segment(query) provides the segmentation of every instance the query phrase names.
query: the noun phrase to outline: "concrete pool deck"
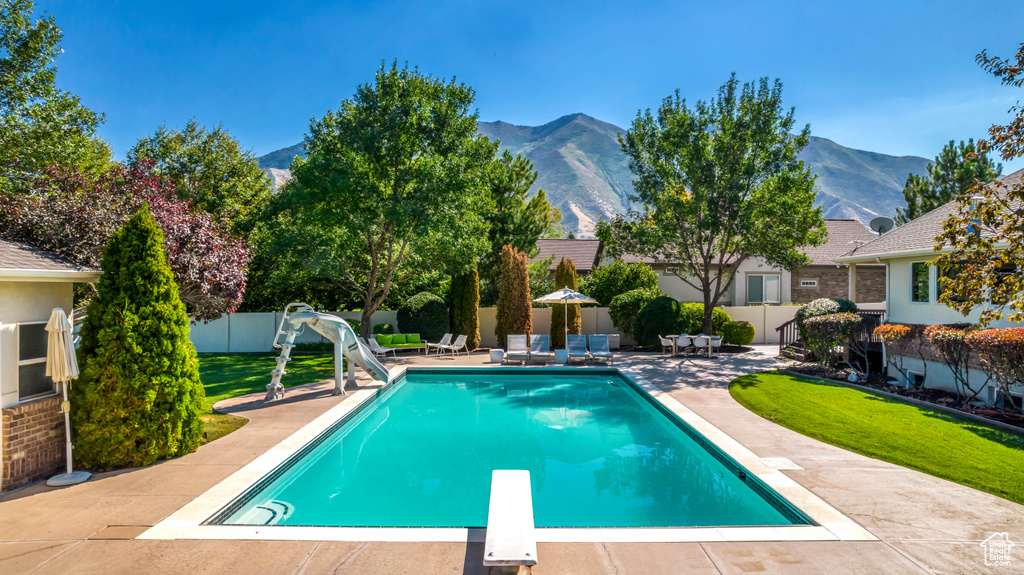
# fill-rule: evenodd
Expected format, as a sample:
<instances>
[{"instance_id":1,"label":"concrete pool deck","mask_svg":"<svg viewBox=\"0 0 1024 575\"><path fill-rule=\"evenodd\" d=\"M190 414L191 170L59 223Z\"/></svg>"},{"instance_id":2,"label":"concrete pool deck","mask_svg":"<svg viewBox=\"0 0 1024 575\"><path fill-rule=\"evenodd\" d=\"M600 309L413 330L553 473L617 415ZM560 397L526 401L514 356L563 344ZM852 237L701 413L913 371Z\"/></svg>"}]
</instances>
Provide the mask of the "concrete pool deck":
<instances>
[{"instance_id":1,"label":"concrete pool deck","mask_svg":"<svg viewBox=\"0 0 1024 575\"><path fill-rule=\"evenodd\" d=\"M775 346L757 346L753 352L710 359L667 358L654 354L623 354L615 366L640 374L760 457L788 459L803 469L787 469L782 472L871 532L880 541L653 543L541 543L536 573L902 573L1017 573L1024 564L1024 547L1018 550L1008 567L985 567L981 542L994 533L1006 532L1017 545L1024 543L1024 506L923 474L831 447L773 424L746 410L730 398L725 386L736 376L782 365ZM286 400L267 406L258 395L224 401L217 407L251 419L245 427L184 457L145 468L99 474L83 485L57 489L40 483L0 496L0 573L191 573L204 571L242 573L482 573L483 543L137 540L139 535L348 397L331 397L332 381L288 389ZM488 365L486 352L456 359L407 353L387 364L414 365ZM360 376L359 385L371 384Z\"/></svg>"}]
</instances>

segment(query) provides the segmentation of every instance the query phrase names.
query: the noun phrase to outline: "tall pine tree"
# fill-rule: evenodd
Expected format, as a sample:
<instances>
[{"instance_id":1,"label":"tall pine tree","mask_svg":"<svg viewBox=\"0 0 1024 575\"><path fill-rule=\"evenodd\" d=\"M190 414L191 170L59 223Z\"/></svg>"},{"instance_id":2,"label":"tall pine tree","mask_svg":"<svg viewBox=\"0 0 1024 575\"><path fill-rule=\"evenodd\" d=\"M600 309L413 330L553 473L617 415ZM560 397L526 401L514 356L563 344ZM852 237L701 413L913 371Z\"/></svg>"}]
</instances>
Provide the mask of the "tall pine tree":
<instances>
[{"instance_id":1,"label":"tall pine tree","mask_svg":"<svg viewBox=\"0 0 1024 575\"><path fill-rule=\"evenodd\" d=\"M965 144L962 140L958 145L952 140L947 144L933 162L927 166L927 175L909 174L903 192L908 205L906 209L898 209L895 219L896 225L902 225L953 200L971 188L978 181L986 183L995 179L1001 174L1002 165L996 163L985 154L978 151L972 138Z\"/></svg>"},{"instance_id":2,"label":"tall pine tree","mask_svg":"<svg viewBox=\"0 0 1024 575\"><path fill-rule=\"evenodd\" d=\"M550 332L553 348L566 348L565 326L568 325L568 333L575 334L581 334L582 330L580 304L553 304ZM567 287L573 290L578 290L578 284L576 270L571 259L563 257L556 268L555 277L555 290Z\"/></svg>"},{"instance_id":3,"label":"tall pine tree","mask_svg":"<svg viewBox=\"0 0 1024 575\"><path fill-rule=\"evenodd\" d=\"M103 273L97 287L98 292L88 305L79 354L83 366L81 377L71 389L73 434L77 461L87 467L104 469L148 465L159 459L182 455L195 450L201 441L202 425L199 415L204 397L195 350L189 338L189 320L163 248L163 234L150 213L148 205L144 206L112 237L105 250L101 266Z\"/></svg>"}]
</instances>

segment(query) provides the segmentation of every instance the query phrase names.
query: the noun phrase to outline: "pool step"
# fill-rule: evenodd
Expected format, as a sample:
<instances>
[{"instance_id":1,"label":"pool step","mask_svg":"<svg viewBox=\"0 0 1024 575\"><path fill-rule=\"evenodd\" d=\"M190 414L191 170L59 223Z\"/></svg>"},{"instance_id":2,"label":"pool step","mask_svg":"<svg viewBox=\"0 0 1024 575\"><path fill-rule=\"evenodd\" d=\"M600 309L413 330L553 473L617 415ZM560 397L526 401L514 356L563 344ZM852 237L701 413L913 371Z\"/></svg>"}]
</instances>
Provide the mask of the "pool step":
<instances>
[{"instance_id":1,"label":"pool step","mask_svg":"<svg viewBox=\"0 0 1024 575\"><path fill-rule=\"evenodd\" d=\"M529 470L493 470L485 540L483 565L489 567L523 567L528 574L537 563L537 550L532 502L530 475Z\"/></svg>"}]
</instances>

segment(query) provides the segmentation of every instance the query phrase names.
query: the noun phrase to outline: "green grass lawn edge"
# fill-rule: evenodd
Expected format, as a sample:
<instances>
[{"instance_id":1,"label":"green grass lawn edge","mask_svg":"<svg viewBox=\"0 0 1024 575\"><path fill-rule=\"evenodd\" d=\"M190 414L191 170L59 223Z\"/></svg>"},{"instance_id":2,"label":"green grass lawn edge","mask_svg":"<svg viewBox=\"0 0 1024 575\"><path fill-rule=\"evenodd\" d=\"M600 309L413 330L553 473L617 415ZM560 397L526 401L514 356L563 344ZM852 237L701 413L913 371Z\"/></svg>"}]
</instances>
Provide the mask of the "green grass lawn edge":
<instances>
[{"instance_id":1,"label":"green grass lawn edge","mask_svg":"<svg viewBox=\"0 0 1024 575\"><path fill-rule=\"evenodd\" d=\"M919 471L1019 503L1024 504L1024 437L1010 432L975 421L841 384L769 371L742 376L729 383L729 394L745 408L775 423L806 436L862 455Z\"/></svg>"}]
</instances>

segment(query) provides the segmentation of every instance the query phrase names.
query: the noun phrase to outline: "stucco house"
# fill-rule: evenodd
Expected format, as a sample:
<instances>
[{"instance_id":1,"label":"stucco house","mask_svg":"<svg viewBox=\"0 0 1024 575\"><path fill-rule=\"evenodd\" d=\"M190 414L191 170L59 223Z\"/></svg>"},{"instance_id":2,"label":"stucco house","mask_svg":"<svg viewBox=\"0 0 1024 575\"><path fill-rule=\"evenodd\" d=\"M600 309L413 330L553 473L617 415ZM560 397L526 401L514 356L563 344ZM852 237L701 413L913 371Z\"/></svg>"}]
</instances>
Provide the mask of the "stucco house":
<instances>
[{"instance_id":1,"label":"stucco house","mask_svg":"<svg viewBox=\"0 0 1024 575\"><path fill-rule=\"evenodd\" d=\"M948 216L956 210L957 202L950 202L847 253L836 258L837 262L858 268L866 264L884 264L886 283L885 296L887 322L907 325L913 328L918 340L913 347L919 351L916 355L905 359L905 366L912 371L915 378L926 387L954 391L955 387L951 372L939 359L923 335L923 329L930 325L978 322L981 310L976 310L966 317L956 310L938 302L939 290L938 279L940 270L931 263L938 254L935 250L935 240ZM1004 185L1014 185L1024 179L1024 169L997 180ZM995 388L990 386L980 397L990 403L995 397ZM989 327L1018 327L1021 325L1004 320L991 323ZM978 370L972 370L971 381L984 381L984 375ZM974 357L973 365L981 367ZM889 373L894 377L900 377L895 373Z\"/></svg>"},{"instance_id":2,"label":"stucco house","mask_svg":"<svg viewBox=\"0 0 1024 575\"><path fill-rule=\"evenodd\" d=\"M884 299L885 267L877 263L852 267L835 259L857 246L873 241L876 236L855 219L827 219L828 240L824 245L807 247L803 252L812 260L809 265L792 272L767 265L763 260L755 258L746 260L737 268L737 276L722 300L722 305L733 306L804 303L823 297L846 298L858 303L881 303ZM623 259L628 262L642 261L649 264L657 273L659 286L662 292L680 301L691 302L703 301L702 293L675 275L672 264L660 263L653 258L626 255Z\"/></svg>"},{"instance_id":3,"label":"stucco house","mask_svg":"<svg viewBox=\"0 0 1024 575\"><path fill-rule=\"evenodd\" d=\"M64 464L65 435L60 403L53 382L45 374L45 361L47 349L47 333L44 329L53 308L62 307L70 316L73 309L73 284L93 282L99 278L99 270L82 267L63 258L23 243L0 239L0 466L0 490L6 490L55 474Z\"/></svg>"}]
</instances>

